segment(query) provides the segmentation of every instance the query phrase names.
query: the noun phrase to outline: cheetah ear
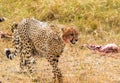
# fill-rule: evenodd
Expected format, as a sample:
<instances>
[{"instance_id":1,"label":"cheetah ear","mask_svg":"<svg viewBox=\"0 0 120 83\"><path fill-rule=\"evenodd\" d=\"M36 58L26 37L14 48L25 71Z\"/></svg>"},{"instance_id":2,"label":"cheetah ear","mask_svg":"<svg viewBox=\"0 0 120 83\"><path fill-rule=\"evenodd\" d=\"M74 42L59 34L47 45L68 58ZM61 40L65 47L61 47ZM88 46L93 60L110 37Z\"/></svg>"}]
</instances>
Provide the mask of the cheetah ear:
<instances>
[{"instance_id":1,"label":"cheetah ear","mask_svg":"<svg viewBox=\"0 0 120 83\"><path fill-rule=\"evenodd\" d=\"M64 28L63 27L61 28L62 32L64 32Z\"/></svg>"},{"instance_id":2,"label":"cheetah ear","mask_svg":"<svg viewBox=\"0 0 120 83\"><path fill-rule=\"evenodd\" d=\"M64 25L58 24L57 27L59 27L63 33L65 30L64 31L65 26Z\"/></svg>"},{"instance_id":3,"label":"cheetah ear","mask_svg":"<svg viewBox=\"0 0 120 83\"><path fill-rule=\"evenodd\" d=\"M67 27L63 27L61 28L62 32L63 32L67 31Z\"/></svg>"}]
</instances>

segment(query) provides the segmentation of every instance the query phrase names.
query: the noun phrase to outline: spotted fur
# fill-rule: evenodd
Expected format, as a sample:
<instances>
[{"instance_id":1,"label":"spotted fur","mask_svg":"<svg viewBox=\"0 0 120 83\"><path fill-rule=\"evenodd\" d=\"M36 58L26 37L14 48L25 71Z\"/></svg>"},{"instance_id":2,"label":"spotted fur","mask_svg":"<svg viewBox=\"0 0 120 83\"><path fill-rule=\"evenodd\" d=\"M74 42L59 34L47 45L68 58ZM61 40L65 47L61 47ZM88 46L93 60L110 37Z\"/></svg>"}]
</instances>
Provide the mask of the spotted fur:
<instances>
[{"instance_id":1,"label":"spotted fur","mask_svg":"<svg viewBox=\"0 0 120 83\"><path fill-rule=\"evenodd\" d=\"M62 83L63 82L62 78L62 74L60 69L58 67L59 58L62 53L63 53L64 49L66 43L70 43L75 44L77 42L78 38L78 32L72 27L65 27L51 24L43 22L41 22L35 19L29 18L31 19L27 19L21 20L23 21L17 24L14 24L12 28L13 34L13 43L15 50L13 53L8 49L6 51L6 55L9 59L13 59L16 55L19 55L20 57L20 65L21 69L24 69L25 66L27 70L28 71L32 72L33 69L31 59L32 61L34 56L38 56L45 57L53 68L54 80L54 82L57 77L58 81L58 82Z\"/></svg>"}]
</instances>

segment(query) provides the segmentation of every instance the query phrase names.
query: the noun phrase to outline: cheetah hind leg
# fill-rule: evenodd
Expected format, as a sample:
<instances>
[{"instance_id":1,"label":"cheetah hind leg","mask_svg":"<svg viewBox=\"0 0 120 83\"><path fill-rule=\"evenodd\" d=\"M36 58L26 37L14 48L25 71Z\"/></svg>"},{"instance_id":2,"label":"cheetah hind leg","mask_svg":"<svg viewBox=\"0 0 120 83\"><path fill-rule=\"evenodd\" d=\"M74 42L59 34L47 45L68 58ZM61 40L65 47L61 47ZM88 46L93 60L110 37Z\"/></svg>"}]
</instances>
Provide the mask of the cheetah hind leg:
<instances>
[{"instance_id":1,"label":"cheetah hind leg","mask_svg":"<svg viewBox=\"0 0 120 83\"><path fill-rule=\"evenodd\" d=\"M29 51L25 52L27 51L22 52L22 53L20 57L20 66L21 72L26 73L30 73L30 74L35 72L34 67L35 62L34 57L33 59L30 49Z\"/></svg>"},{"instance_id":2,"label":"cheetah hind leg","mask_svg":"<svg viewBox=\"0 0 120 83\"><path fill-rule=\"evenodd\" d=\"M26 69L26 63L24 57L24 55L22 53L20 56L20 73L25 73L23 74L27 73L27 69L26 71L27 67Z\"/></svg>"}]
</instances>

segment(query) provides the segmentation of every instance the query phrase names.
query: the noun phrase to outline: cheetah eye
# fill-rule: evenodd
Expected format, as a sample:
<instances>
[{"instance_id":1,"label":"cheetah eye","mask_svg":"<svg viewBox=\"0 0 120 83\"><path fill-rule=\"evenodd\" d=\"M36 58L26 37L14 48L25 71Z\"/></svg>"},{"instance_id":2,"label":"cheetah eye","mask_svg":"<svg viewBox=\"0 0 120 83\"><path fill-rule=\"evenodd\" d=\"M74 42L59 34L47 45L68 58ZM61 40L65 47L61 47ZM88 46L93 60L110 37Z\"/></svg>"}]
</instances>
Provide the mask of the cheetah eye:
<instances>
[{"instance_id":1,"label":"cheetah eye","mask_svg":"<svg viewBox=\"0 0 120 83\"><path fill-rule=\"evenodd\" d=\"M75 34L71 33L70 36L73 36Z\"/></svg>"}]
</instances>

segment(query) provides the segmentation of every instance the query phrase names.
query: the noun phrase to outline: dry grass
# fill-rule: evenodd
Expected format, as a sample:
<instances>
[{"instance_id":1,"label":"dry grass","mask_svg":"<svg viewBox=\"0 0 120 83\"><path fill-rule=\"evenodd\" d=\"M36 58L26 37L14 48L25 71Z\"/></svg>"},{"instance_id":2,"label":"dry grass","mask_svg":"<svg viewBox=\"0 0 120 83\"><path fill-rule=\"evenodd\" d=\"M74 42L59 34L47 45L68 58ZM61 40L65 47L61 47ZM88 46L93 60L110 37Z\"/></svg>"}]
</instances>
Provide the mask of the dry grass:
<instances>
[{"instance_id":1,"label":"dry grass","mask_svg":"<svg viewBox=\"0 0 120 83\"><path fill-rule=\"evenodd\" d=\"M64 83L101 83L119 83L120 81L120 59L120 54L114 54L114 56L119 56L116 58L106 56L102 56L99 54L95 54L95 53L90 51L86 49L80 49L80 47L76 46L72 46L67 45L63 54L60 59L59 67L61 68L64 78ZM19 58L17 57L12 61L8 60L4 55L2 50L1 48L0 64L0 81L2 81L2 83L23 83L47 83L51 82L52 76L53 76L51 67L47 61L47 60L43 58L39 59L37 59L37 63L35 65L36 70L37 73L31 76L25 74L19 73ZM8 45L3 46L1 45L2 48L6 47ZM5 41L5 42L1 44L4 44L8 41ZM110 55L109 53L108 55Z\"/></svg>"},{"instance_id":2,"label":"dry grass","mask_svg":"<svg viewBox=\"0 0 120 83\"><path fill-rule=\"evenodd\" d=\"M115 43L120 46L119 38L120 40L120 35L119 31L120 25L120 1L118 0L0 0L0 17L5 17L8 19L4 22L0 24L0 30L11 33L10 28L11 30L11 24L15 21L19 21L24 18L30 17L34 17L40 20L45 21L53 21L58 23L67 24L73 24L77 26L80 32L80 36L79 41L76 46L72 46L72 47L68 45L67 46L64 53L63 54L60 59L59 67L60 67L63 73L64 77L64 83L120 83L120 54L113 54L112 53L112 57L107 57L111 55L109 54L106 56L102 56L99 54L95 54L95 53L88 50L80 47L82 45L86 43L91 44L97 44L101 45L109 43ZM37 72L35 75L29 76L28 75L19 73L19 57L17 57L13 60L11 61L6 58L4 54L4 48L8 48L12 47L10 38L5 40L0 40L0 81L3 83L48 83L50 82L53 75L51 72L52 72L51 67L47 61L43 58L37 60L37 64L35 64L35 65Z\"/></svg>"}]
</instances>

